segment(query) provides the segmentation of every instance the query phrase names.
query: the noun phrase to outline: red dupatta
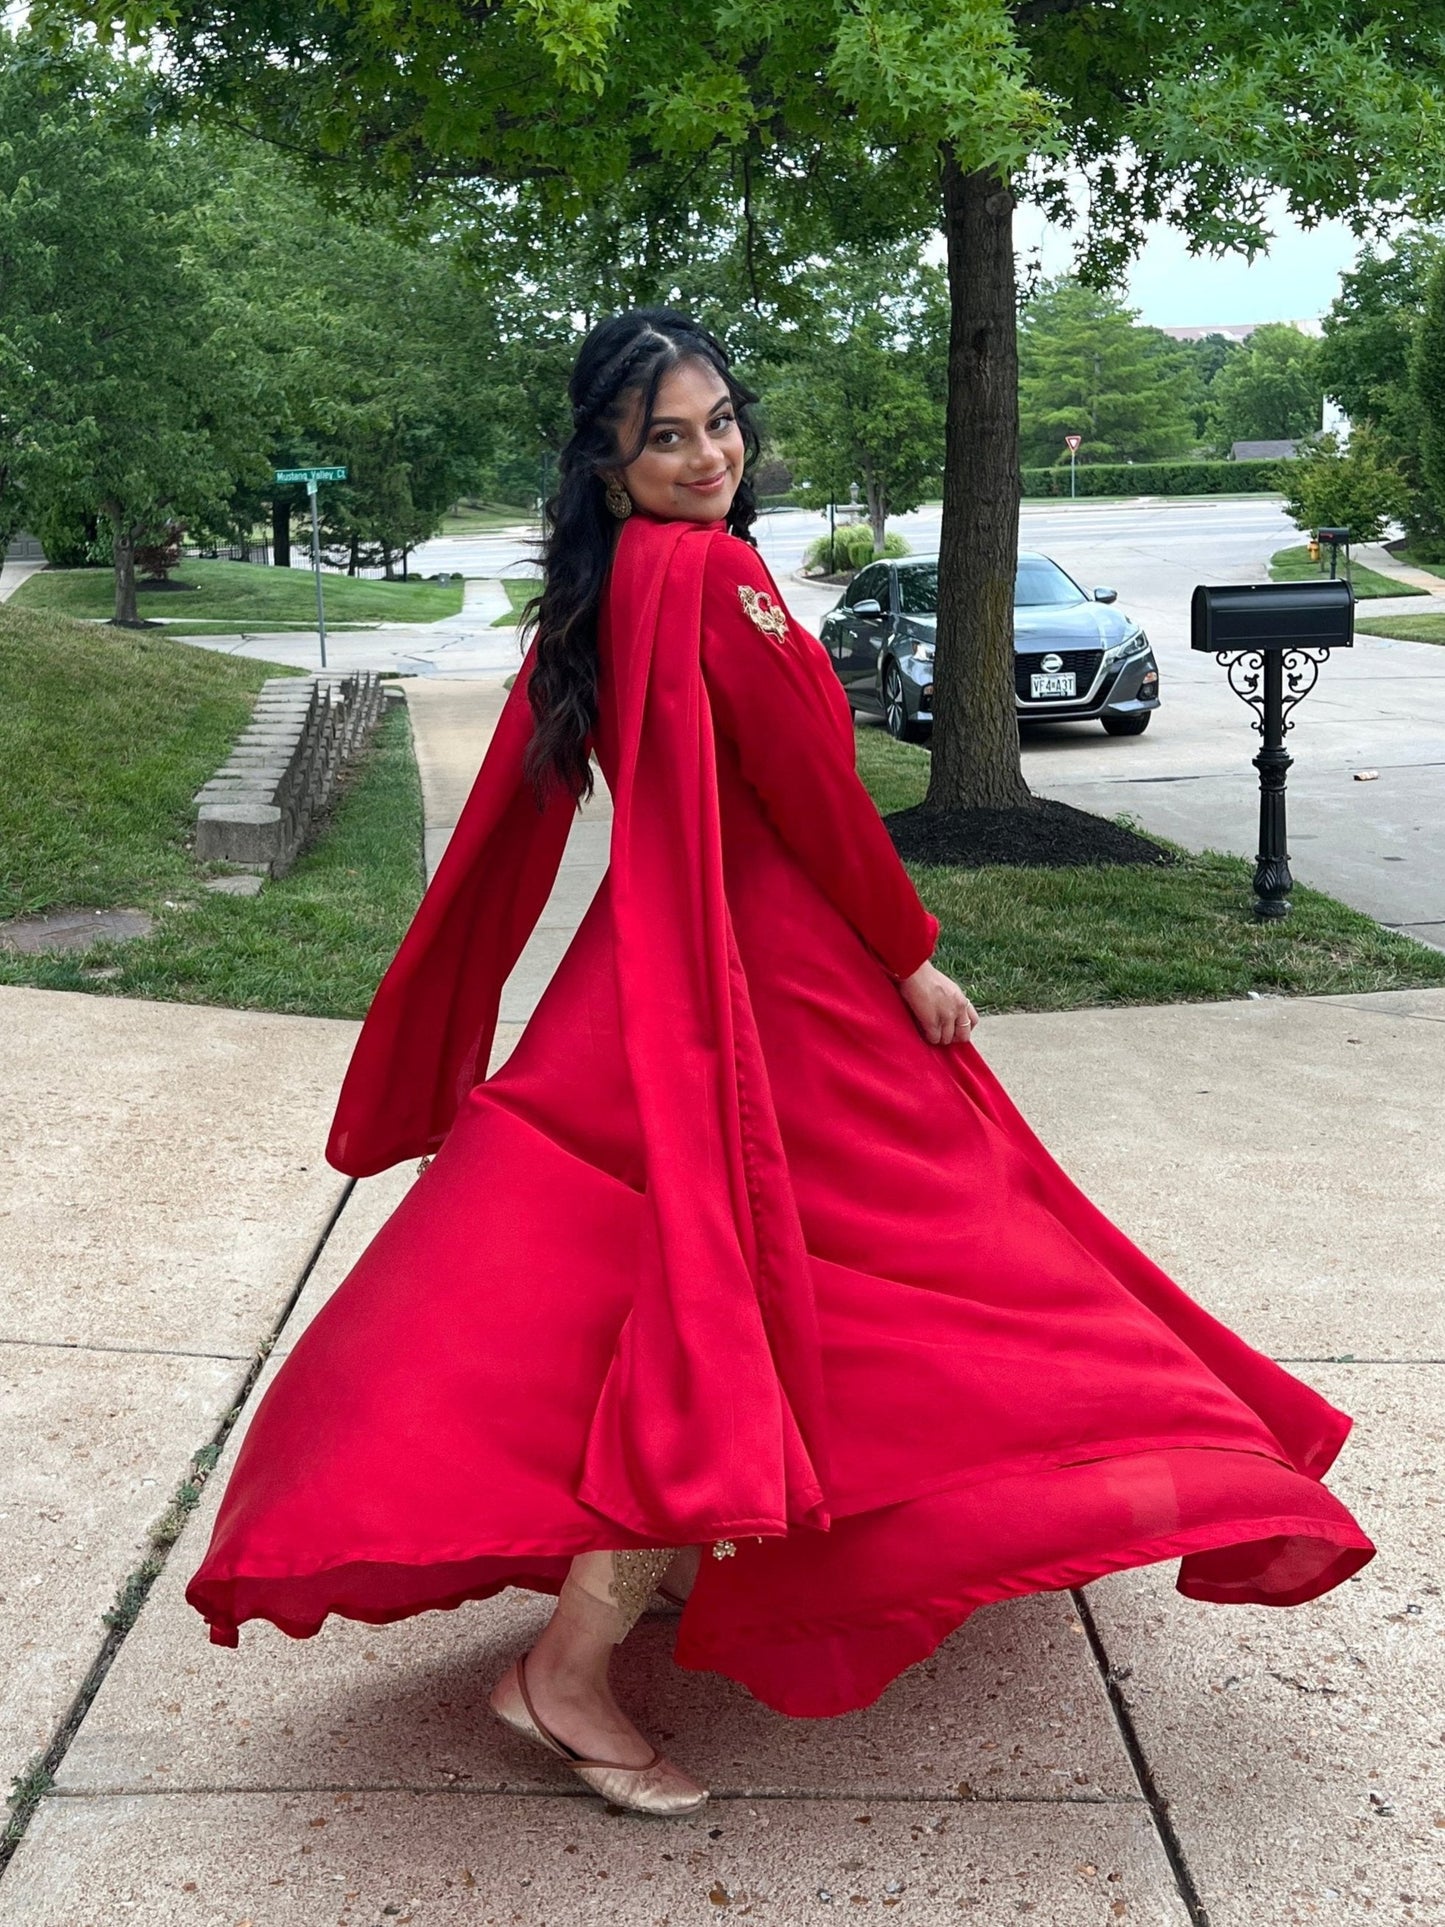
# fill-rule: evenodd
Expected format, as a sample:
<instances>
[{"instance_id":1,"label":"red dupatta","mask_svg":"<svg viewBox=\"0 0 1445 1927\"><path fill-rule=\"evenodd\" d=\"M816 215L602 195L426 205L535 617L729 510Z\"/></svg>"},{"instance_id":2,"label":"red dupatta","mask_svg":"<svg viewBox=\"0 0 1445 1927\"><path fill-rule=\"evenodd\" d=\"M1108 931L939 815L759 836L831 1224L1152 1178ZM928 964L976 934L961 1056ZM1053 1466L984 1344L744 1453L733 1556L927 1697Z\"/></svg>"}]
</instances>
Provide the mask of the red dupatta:
<instances>
[{"instance_id":1,"label":"red dupatta","mask_svg":"<svg viewBox=\"0 0 1445 1927\"><path fill-rule=\"evenodd\" d=\"M812 1279L724 889L713 724L700 666L703 576L709 545L721 527L634 517L622 528L600 620L601 660L611 671L618 743L609 870L623 1039L645 1143L646 1205L636 1290L591 1426L578 1497L600 1514L654 1544L684 1544L827 1525L822 1377ZM444 859L369 1010L341 1091L326 1155L337 1168L362 1176L439 1147L465 1094L485 1075L503 986L551 892L575 806L563 790L539 813L520 765L533 725L525 691L535 658L534 642L515 681Z\"/></svg>"}]
</instances>

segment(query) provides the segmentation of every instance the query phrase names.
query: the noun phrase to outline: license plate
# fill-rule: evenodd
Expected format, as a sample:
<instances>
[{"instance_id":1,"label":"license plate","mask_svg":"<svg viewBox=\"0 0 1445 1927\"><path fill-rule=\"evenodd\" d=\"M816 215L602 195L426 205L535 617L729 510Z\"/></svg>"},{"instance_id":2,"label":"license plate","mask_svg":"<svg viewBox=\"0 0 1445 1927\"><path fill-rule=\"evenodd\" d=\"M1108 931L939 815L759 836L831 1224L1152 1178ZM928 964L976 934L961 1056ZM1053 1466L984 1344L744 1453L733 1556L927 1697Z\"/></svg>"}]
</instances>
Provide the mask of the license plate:
<instances>
[{"instance_id":1,"label":"license plate","mask_svg":"<svg viewBox=\"0 0 1445 1927\"><path fill-rule=\"evenodd\" d=\"M1034 700L1045 698L1076 698L1076 673L1061 673L1057 674L1031 674L1031 695Z\"/></svg>"}]
</instances>

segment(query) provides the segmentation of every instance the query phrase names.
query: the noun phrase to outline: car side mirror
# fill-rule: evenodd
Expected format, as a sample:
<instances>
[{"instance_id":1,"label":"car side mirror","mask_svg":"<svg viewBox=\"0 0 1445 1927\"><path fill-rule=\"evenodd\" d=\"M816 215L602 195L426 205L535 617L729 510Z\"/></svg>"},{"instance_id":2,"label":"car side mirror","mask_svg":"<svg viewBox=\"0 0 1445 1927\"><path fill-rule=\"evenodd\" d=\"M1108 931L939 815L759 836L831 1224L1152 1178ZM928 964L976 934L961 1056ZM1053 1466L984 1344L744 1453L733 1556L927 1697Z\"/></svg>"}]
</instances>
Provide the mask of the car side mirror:
<instances>
[{"instance_id":1,"label":"car side mirror","mask_svg":"<svg viewBox=\"0 0 1445 1927\"><path fill-rule=\"evenodd\" d=\"M1097 602L1103 604L1112 604L1116 602L1118 594L1117 590L1111 587L1096 587L1093 592L1093 599Z\"/></svg>"},{"instance_id":2,"label":"car side mirror","mask_svg":"<svg viewBox=\"0 0 1445 1927\"><path fill-rule=\"evenodd\" d=\"M883 613L882 606L876 599L868 598L851 605L851 612L854 616L871 620L880 618Z\"/></svg>"}]
</instances>

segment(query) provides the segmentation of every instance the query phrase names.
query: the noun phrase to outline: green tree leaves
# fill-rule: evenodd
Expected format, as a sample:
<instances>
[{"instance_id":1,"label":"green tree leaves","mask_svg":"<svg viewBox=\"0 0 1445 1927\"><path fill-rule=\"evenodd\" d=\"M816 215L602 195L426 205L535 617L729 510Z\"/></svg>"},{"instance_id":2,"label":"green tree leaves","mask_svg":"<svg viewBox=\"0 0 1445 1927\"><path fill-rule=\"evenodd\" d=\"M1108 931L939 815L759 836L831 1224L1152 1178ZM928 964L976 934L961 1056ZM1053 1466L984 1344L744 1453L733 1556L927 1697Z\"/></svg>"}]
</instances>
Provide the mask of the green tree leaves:
<instances>
[{"instance_id":1,"label":"green tree leaves","mask_svg":"<svg viewBox=\"0 0 1445 1927\"><path fill-rule=\"evenodd\" d=\"M1304 450L1297 460L1280 464L1280 479L1286 510L1301 530L1310 533L1324 527L1348 527L1354 542L1378 542L1387 525L1405 516L1408 508L1408 491L1398 468L1383 454L1368 429L1356 429L1347 451L1341 451L1334 435L1324 436Z\"/></svg>"},{"instance_id":2,"label":"green tree leaves","mask_svg":"<svg viewBox=\"0 0 1445 1927\"><path fill-rule=\"evenodd\" d=\"M1020 448L1023 464L1045 466L1064 458L1066 434L1077 433L1085 437L1080 456L1086 463L1163 460L1188 451L1195 437L1186 365L1175 344L1158 330L1138 325L1137 315L1112 296L1060 279L1041 288L1022 312L1019 335Z\"/></svg>"},{"instance_id":3,"label":"green tree leaves","mask_svg":"<svg viewBox=\"0 0 1445 1927\"><path fill-rule=\"evenodd\" d=\"M785 342L788 357L768 371L764 384L767 423L794 473L796 491L807 506L847 500L855 483L867 508L876 550L881 553L887 517L912 509L940 484L943 454L947 327L946 292L941 274L901 249L886 263L850 261L808 278L816 313Z\"/></svg>"},{"instance_id":4,"label":"green tree leaves","mask_svg":"<svg viewBox=\"0 0 1445 1927\"><path fill-rule=\"evenodd\" d=\"M1254 330L1241 351L1227 359L1210 386L1210 428L1220 455L1228 455L1235 440L1302 439L1320 430L1323 389L1318 342L1290 324L1266 324Z\"/></svg>"}]
</instances>

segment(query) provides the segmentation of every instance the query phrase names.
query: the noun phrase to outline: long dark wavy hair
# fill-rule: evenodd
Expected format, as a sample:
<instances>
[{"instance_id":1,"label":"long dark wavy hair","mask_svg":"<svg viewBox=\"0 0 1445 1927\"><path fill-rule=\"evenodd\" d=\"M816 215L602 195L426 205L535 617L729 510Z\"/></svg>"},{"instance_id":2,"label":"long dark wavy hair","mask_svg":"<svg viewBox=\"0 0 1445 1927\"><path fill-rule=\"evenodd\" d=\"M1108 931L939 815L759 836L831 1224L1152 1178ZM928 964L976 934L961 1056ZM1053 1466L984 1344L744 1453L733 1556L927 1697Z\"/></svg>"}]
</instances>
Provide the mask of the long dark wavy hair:
<instances>
[{"instance_id":1,"label":"long dark wavy hair","mask_svg":"<svg viewBox=\"0 0 1445 1927\"><path fill-rule=\"evenodd\" d=\"M645 448L660 384L667 372L690 358L709 365L727 388L744 441L745 470L725 520L729 531L746 539L757 512L750 476L760 442L749 410L758 397L733 375L725 349L711 333L682 312L662 308L627 311L597 324L582 343L569 383L574 431L559 455L557 489L543 509L542 588L523 613L523 642L536 629L536 653L527 691L536 724L523 763L540 809L559 781L580 802L592 794L594 782L586 744L597 717L597 616L620 524L605 505L602 470L628 466ZM630 449L620 446L620 424L632 393L642 394L639 426Z\"/></svg>"}]
</instances>

